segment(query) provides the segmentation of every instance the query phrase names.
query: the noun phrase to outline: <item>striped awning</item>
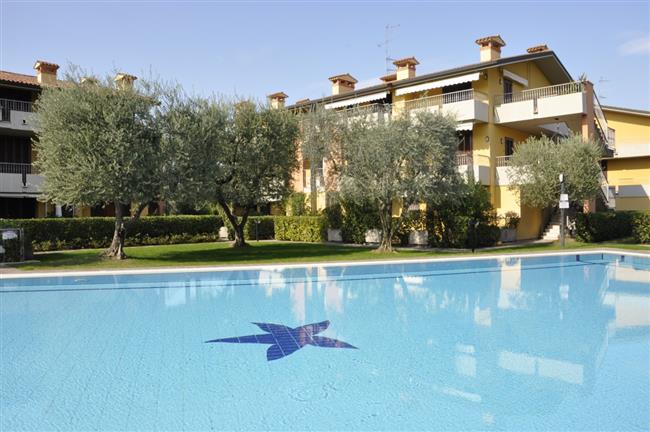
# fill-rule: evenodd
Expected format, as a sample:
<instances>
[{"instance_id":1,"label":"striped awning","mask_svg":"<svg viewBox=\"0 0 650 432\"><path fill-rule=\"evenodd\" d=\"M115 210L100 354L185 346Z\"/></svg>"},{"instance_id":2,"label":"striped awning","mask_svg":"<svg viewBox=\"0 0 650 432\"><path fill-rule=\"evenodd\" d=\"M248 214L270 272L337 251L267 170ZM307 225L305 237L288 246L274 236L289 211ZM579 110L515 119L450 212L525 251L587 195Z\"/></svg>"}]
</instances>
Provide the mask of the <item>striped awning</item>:
<instances>
[{"instance_id":1,"label":"striped awning","mask_svg":"<svg viewBox=\"0 0 650 432\"><path fill-rule=\"evenodd\" d=\"M456 130L461 131L469 131L473 130L473 123L471 122L467 122L469 123L461 123L457 124L456 129Z\"/></svg>"},{"instance_id":2,"label":"striped awning","mask_svg":"<svg viewBox=\"0 0 650 432\"><path fill-rule=\"evenodd\" d=\"M328 104L325 105L325 109L332 109L345 107L373 101L383 99L387 97L388 93L385 91L360 97L348 99Z\"/></svg>"},{"instance_id":3,"label":"striped awning","mask_svg":"<svg viewBox=\"0 0 650 432\"><path fill-rule=\"evenodd\" d=\"M479 72L474 73L460 76L437 81L430 82L402 88L396 90L396 96L437 88L479 80L480 76Z\"/></svg>"}]
</instances>

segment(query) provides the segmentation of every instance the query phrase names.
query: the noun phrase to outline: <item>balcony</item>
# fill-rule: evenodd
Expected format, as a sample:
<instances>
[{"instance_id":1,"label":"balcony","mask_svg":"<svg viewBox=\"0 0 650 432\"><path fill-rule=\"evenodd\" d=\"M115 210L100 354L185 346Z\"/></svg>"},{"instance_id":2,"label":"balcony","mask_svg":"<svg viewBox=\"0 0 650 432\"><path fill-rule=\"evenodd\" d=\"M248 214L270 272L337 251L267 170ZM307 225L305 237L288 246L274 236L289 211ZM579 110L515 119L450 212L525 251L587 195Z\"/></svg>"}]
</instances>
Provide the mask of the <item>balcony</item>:
<instances>
[{"instance_id":1,"label":"balcony","mask_svg":"<svg viewBox=\"0 0 650 432\"><path fill-rule=\"evenodd\" d=\"M40 187L43 181L43 177L39 175L33 165L22 163L12 163L0 162L0 195L7 194L7 196L22 197L34 197L40 193Z\"/></svg>"},{"instance_id":2,"label":"balcony","mask_svg":"<svg viewBox=\"0 0 650 432\"><path fill-rule=\"evenodd\" d=\"M529 122L539 120L544 120L548 123L553 120L558 121L561 117L581 115L587 112L586 96L583 82L573 82L563 84L526 90L519 93L511 93L494 96L495 122L500 123Z\"/></svg>"},{"instance_id":3,"label":"balcony","mask_svg":"<svg viewBox=\"0 0 650 432\"><path fill-rule=\"evenodd\" d=\"M488 96L471 89L411 100L405 103L405 109L412 113L421 111L438 112L444 114L455 115L457 122L488 122Z\"/></svg>"},{"instance_id":4,"label":"balcony","mask_svg":"<svg viewBox=\"0 0 650 432\"><path fill-rule=\"evenodd\" d=\"M495 158L496 172L496 181L497 185L508 185L511 183L510 174L511 171L510 166L510 162L512 158L512 155L508 155L504 156L499 156Z\"/></svg>"},{"instance_id":5,"label":"balcony","mask_svg":"<svg viewBox=\"0 0 650 432\"><path fill-rule=\"evenodd\" d=\"M338 111L350 120L361 119L373 122L389 121L392 113L392 107L390 104L376 103L375 104L356 106Z\"/></svg>"},{"instance_id":6,"label":"balcony","mask_svg":"<svg viewBox=\"0 0 650 432\"><path fill-rule=\"evenodd\" d=\"M474 158L472 152L456 152L456 159L458 171L461 175L466 176L471 168L475 180L479 181L484 185L488 185L491 183L490 179L489 160L486 156L486 165L474 164ZM483 156L479 156L480 159Z\"/></svg>"},{"instance_id":7,"label":"balcony","mask_svg":"<svg viewBox=\"0 0 650 432\"><path fill-rule=\"evenodd\" d=\"M0 99L0 128L27 131L34 131L34 121L33 104L30 102L7 99Z\"/></svg>"}]
</instances>

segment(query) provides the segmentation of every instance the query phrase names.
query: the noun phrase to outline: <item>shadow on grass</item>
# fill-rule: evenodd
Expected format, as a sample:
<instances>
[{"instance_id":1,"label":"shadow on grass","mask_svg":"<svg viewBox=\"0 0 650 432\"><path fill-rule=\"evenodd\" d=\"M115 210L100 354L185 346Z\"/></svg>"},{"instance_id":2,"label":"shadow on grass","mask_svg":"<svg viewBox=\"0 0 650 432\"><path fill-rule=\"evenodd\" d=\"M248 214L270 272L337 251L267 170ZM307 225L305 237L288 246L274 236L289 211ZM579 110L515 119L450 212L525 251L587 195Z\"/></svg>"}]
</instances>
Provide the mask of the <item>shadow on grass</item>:
<instances>
[{"instance_id":1,"label":"shadow on grass","mask_svg":"<svg viewBox=\"0 0 650 432\"><path fill-rule=\"evenodd\" d=\"M372 248L343 247L318 244L289 244L285 243L267 244L252 244L248 247L234 248L230 246L197 250L171 250L155 255L134 257L139 260L193 263L219 263L271 261L293 261L309 259L343 259L349 256L369 254Z\"/></svg>"}]
</instances>

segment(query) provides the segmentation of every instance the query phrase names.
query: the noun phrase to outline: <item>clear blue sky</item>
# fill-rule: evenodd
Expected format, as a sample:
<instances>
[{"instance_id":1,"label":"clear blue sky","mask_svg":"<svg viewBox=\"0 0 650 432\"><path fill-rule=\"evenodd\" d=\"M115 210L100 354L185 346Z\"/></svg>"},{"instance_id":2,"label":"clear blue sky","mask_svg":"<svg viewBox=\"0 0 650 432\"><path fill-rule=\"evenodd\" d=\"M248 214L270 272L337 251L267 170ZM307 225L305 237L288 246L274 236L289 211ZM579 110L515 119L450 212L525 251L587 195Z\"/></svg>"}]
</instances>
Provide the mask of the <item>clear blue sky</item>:
<instances>
[{"instance_id":1,"label":"clear blue sky","mask_svg":"<svg viewBox=\"0 0 650 432\"><path fill-rule=\"evenodd\" d=\"M400 25L393 32L390 53L392 57L416 56L420 62L418 74L476 62L479 55L474 39L499 32L507 43L503 56L524 53L527 47L544 43L554 50L575 78L584 72L595 84L601 103L650 110L650 7L649 2L451 2L404 3L390 2L269 2L265 3L195 2L16 2L0 0L1 14L0 69L31 74L34 60L41 59L58 63L64 68L67 63L74 63L99 74L110 73L116 69L142 76L151 70L163 78L176 80L189 89L201 93L235 94L260 98L272 92L283 91L290 95L289 103L305 97L316 98L330 93L329 76L347 71L366 85L385 73L384 50L376 45L383 42L385 24Z\"/></svg>"}]
</instances>

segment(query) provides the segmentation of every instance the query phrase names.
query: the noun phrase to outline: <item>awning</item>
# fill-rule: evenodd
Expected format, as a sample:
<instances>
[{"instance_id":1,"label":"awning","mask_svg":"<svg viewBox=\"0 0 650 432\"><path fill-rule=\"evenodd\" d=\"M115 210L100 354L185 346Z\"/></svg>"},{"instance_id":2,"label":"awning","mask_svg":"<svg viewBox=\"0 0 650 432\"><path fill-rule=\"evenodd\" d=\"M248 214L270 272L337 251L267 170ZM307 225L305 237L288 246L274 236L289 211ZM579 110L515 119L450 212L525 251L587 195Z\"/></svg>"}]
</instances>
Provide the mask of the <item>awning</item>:
<instances>
[{"instance_id":1,"label":"awning","mask_svg":"<svg viewBox=\"0 0 650 432\"><path fill-rule=\"evenodd\" d=\"M528 80L514 73L504 69L503 72L503 76L512 80L526 87L528 87Z\"/></svg>"},{"instance_id":2,"label":"awning","mask_svg":"<svg viewBox=\"0 0 650 432\"><path fill-rule=\"evenodd\" d=\"M471 122L467 123L461 123L457 124L456 130L461 131L469 131L473 130L473 123Z\"/></svg>"},{"instance_id":3,"label":"awning","mask_svg":"<svg viewBox=\"0 0 650 432\"><path fill-rule=\"evenodd\" d=\"M437 88L458 84L468 82L479 80L480 76L480 71L475 73L460 76L437 81L425 83L421 84L398 89L396 91L396 96Z\"/></svg>"},{"instance_id":4,"label":"awning","mask_svg":"<svg viewBox=\"0 0 650 432\"><path fill-rule=\"evenodd\" d=\"M344 100L328 104L325 105L325 109L332 109L345 107L373 101L383 99L387 97L388 92L384 91L384 92L375 93L370 95L349 99Z\"/></svg>"}]
</instances>

